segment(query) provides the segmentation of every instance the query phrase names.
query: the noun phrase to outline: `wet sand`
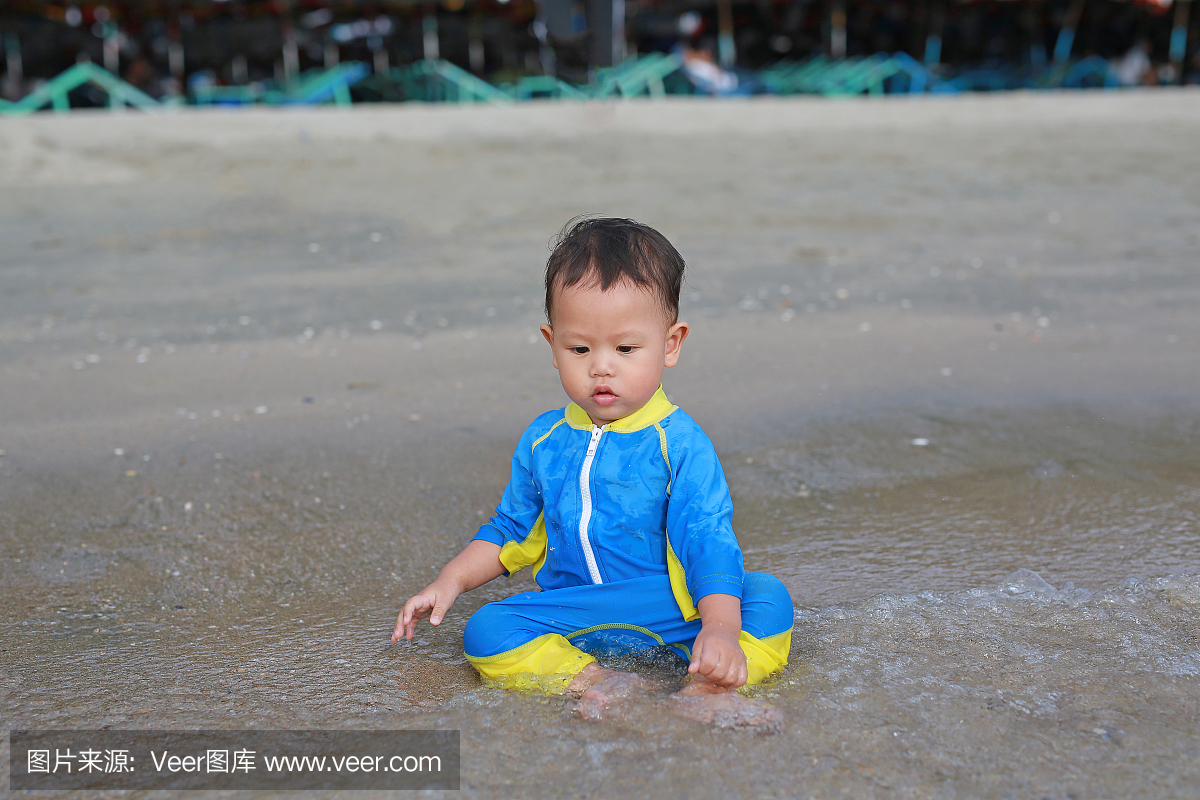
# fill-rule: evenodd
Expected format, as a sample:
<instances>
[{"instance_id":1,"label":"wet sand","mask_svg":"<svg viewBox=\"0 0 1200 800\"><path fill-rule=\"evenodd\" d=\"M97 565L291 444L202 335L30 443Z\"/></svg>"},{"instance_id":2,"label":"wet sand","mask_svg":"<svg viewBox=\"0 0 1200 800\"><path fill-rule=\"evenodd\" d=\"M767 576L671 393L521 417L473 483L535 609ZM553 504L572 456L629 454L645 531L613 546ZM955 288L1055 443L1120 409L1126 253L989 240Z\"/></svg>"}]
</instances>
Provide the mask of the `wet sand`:
<instances>
[{"instance_id":1,"label":"wet sand","mask_svg":"<svg viewBox=\"0 0 1200 800\"><path fill-rule=\"evenodd\" d=\"M1200 93L1166 91L833 102L811 100L192 112L168 116L44 115L0 123L0 642L0 704L7 727L240 728L461 728L465 796L926 797L1192 796L1200 777L1200 403L1200 271ZM579 722L567 701L483 689L461 657L462 622L475 607L529 585L525 575L464 595L444 625L406 646L386 643L396 611L466 540L499 499L513 445L530 418L565 402L540 336L540 274L550 238L570 216L587 212L631 216L666 232L690 263L682 310L694 330L665 388L713 437L730 478L747 566L781 576L799 609L791 667L759 695L786 711L788 731L768 739L711 732L665 713L665 695L602 725Z\"/></svg>"}]
</instances>

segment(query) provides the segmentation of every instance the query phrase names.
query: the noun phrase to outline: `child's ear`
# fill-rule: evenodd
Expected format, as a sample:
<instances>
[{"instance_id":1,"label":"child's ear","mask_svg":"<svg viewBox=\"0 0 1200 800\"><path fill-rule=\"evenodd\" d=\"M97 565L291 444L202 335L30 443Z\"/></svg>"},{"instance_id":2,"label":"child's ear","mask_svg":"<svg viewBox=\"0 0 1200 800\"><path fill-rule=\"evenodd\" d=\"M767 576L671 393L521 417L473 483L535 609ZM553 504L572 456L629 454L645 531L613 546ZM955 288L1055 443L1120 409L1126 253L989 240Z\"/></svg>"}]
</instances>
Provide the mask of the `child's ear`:
<instances>
[{"instance_id":1,"label":"child's ear","mask_svg":"<svg viewBox=\"0 0 1200 800\"><path fill-rule=\"evenodd\" d=\"M684 321L677 321L668 329L665 349L664 362L664 367L674 367L678 361L683 342L690 331L688 323Z\"/></svg>"},{"instance_id":2,"label":"child's ear","mask_svg":"<svg viewBox=\"0 0 1200 800\"><path fill-rule=\"evenodd\" d=\"M555 369L558 369L557 358L557 353L554 348L553 335L553 330L551 325L547 324L541 324L540 329L542 334L551 347L552 355L552 363Z\"/></svg>"}]
</instances>

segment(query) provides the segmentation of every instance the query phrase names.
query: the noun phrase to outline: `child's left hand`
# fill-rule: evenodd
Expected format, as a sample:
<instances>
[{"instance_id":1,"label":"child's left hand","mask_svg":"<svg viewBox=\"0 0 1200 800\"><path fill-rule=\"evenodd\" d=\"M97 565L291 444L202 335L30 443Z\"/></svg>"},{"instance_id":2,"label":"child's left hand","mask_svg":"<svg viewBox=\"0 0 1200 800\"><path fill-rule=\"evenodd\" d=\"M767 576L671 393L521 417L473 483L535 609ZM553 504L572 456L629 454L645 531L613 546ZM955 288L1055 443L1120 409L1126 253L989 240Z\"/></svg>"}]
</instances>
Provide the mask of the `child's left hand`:
<instances>
[{"instance_id":1,"label":"child's left hand","mask_svg":"<svg viewBox=\"0 0 1200 800\"><path fill-rule=\"evenodd\" d=\"M718 686L736 688L746 684L748 677L746 657L739 643L741 626L740 600L734 596L721 594L710 594L701 599L698 606L703 623L693 645L689 673L697 675Z\"/></svg>"},{"instance_id":2,"label":"child's left hand","mask_svg":"<svg viewBox=\"0 0 1200 800\"><path fill-rule=\"evenodd\" d=\"M748 678L748 673L745 655L740 646L738 634L722 630L706 634L706 629L702 629L694 643L689 673L697 674L718 686L736 688L745 684Z\"/></svg>"}]
</instances>

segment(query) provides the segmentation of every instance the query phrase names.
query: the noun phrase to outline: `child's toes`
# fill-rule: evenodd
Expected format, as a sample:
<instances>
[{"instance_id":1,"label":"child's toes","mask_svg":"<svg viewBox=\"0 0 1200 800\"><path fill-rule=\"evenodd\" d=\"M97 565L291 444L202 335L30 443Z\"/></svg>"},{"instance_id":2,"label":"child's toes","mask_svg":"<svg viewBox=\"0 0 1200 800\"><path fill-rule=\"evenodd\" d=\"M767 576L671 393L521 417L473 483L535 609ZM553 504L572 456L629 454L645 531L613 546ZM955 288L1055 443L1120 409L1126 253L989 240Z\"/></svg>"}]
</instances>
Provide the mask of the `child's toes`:
<instances>
[{"instance_id":1,"label":"child's toes","mask_svg":"<svg viewBox=\"0 0 1200 800\"><path fill-rule=\"evenodd\" d=\"M582 719L592 721L597 721L603 718L607 705L607 698L601 695L596 694L594 689L585 693L581 698L577 706L577 710Z\"/></svg>"},{"instance_id":2,"label":"child's toes","mask_svg":"<svg viewBox=\"0 0 1200 800\"><path fill-rule=\"evenodd\" d=\"M617 673L591 686L581 697L576 710L584 720L600 720L613 708L637 694L643 693L651 687L651 683L639 676L631 673Z\"/></svg>"}]
</instances>

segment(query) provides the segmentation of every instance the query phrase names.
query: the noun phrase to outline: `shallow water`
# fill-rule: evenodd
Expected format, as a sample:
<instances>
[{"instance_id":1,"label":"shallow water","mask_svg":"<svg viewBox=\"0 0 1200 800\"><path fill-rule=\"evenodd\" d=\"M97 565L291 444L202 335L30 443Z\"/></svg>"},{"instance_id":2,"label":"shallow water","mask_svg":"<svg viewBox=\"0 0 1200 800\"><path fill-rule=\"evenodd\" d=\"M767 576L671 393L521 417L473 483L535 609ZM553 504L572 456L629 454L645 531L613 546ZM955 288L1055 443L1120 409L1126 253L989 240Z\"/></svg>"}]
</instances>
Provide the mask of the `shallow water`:
<instances>
[{"instance_id":1,"label":"shallow water","mask_svg":"<svg viewBox=\"0 0 1200 800\"><path fill-rule=\"evenodd\" d=\"M580 722L569 699L515 695L482 687L460 654L462 626L472 608L527 585L522 577L492 584L463 597L439 631L424 627L413 644L387 645L390 620L407 592L427 579L501 484L506 453L497 446L481 476L414 475L399 499L385 494L393 472L326 450L311 467L244 459L233 442L202 467L238 488L197 491L204 481L163 442L153 458L171 465L154 476L154 495L131 488L119 458L107 484L72 499L95 513L85 521L72 501L51 507L64 490L56 478L5 501L7 638L5 715L12 727L445 727L463 730L464 792L472 796L661 795L671 790L691 796L1109 796L1115 787L1144 787L1155 797L1189 797L1200 777L1200 577L1194 567L1199 492L1194 438L1171 441L1152 438L1165 432L1121 430L1164 456L1153 467L1115 457L1094 469L1056 444L1061 471L1033 447L1024 469L993 452L992 469L834 489L841 473L823 458L821 441L726 456L737 497L737 522L749 567L770 569L787 583L798 606L791 664L778 681L755 692L787 713L787 730L770 738L714 732L668 713L678 673L652 669L664 688L600 725ZM1006 427L992 413L956 421L992 437ZM859 436L854 427L824 431L825 443ZM805 484L785 503L777 487L792 479ZM863 446L862 462L888 458ZM434 455L413 445L418 462Z\"/></svg>"},{"instance_id":2,"label":"shallow water","mask_svg":"<svg viewBox=\"0 0 1200 800\"><path fill-rule=\"evenodd\" d=\"M1197 567L1196 536L1200 526L1200 456L1195 423L1141 419L1134 428L1066 408L1014 414L997 412L921 421L922 446L896 435L897 420L863 422L851 429L825 432L794 448L775 446L737 457L731 471L745 483L739 506L739 529L749 563L787 577L807 604L859 599L878 593L918 592L927 587L960 588L987 585L1007 570L1033 569L1052 582L1072 581L1097 587L1115 585L1127 577L1195 573Z\"/></svg>"},{"instance_id":3,"label":"shallow water","mask_svg":"<svg viewBox=\"0 0 1200 800\"><path fill-rule=\"evenodd\" d=\"M719 138L673 128L672 106L528 109L529 120L475 109L470 134L427 112L240 116L237 141L225 116L90 118L35 118L2 129L0 150L0 547L0 710L7 728L461 728L464 794L475 797L1193 797L1200 782L1200 359L1200 278L1193 263L1200 218L1193 112L1174 95L1134 94L911 105L746 105L747 124L718 113ZM779 680L755 692L787 715L783 733L763 737L714 731L668 713L678 665L643 666L662 683L648 699L599 724L582 723L569 701L482 688L460 652L463 622L478 605L530 586L526 574L464 595L439 630L424 626L413 644L387 644L395 614L490 513L504 484L512 445L532 416L563 401L538 336L538 272L548 235L571 214L597 207L662 225L694 267L682 310L695 329L666 389L713 437L730 479L747 567L779 575L798 607L791 663ZM1150 147L1140 120L1158 125ZM1105 125L1102 143L1082 123Z\"/></svg>"}]
</instances>

